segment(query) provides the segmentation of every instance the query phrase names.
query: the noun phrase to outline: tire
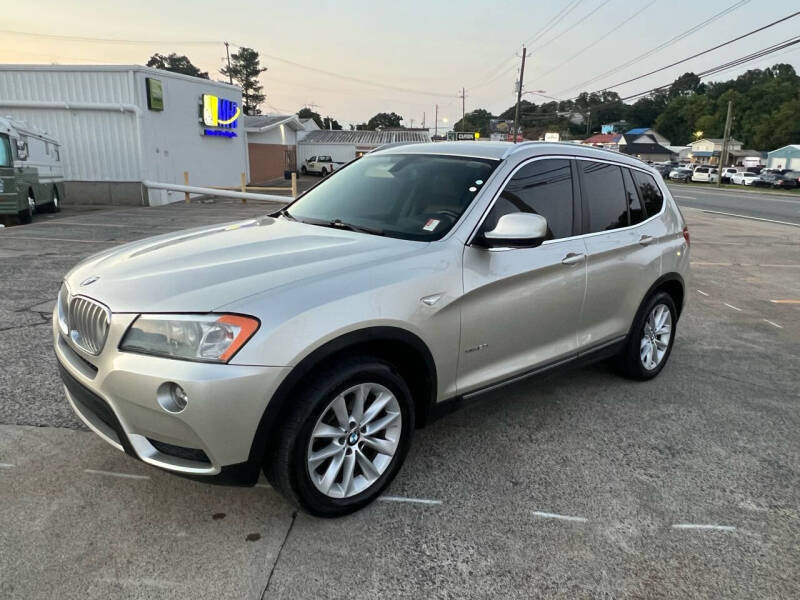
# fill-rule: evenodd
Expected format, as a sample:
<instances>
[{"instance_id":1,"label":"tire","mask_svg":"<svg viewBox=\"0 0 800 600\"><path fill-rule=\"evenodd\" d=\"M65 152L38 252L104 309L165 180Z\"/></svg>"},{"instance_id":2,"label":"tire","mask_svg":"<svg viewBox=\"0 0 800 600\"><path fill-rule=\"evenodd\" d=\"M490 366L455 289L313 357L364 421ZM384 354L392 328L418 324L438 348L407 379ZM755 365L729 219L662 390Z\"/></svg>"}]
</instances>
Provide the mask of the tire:
<instances>
[{"instance_id":1,"label":"tire","mask_svg":"<svg viewBox=\"0 0 800 600\"><path fill-rule=\"evenodd\" d=\"M307 167L303 166L301 168L301 174L304 176L306 176L308 173Z\"/></svg>"},{"instance_id":2,"label":"tire","mask_svg":"<svg viewBox=\"0 0 800 600\"><path fill-rule=\"evenodd\" d=\"M20 224L29 224L32 222L35 209L35 198L32 191L29 189L27 196L27 204L26 208L18 212L18 219Z\"/></svg>"},{"instance_id":3,"label":"tire","mask_svg":"<svg viewBox=\"0 0 800 600\"><path fill-rule=\"evenodd\" d=\"M278 426L276 446L265 459L264 472L271 484L292 503L312 515L329 518L352 513L373 501L392 480L399 470L408 451L413 433L414 405L407 384L390 364L370 356L357 356L342 360L322 369L292 395L289 411ZM333 404L343 398L348 423L354 424L356 392L362 385L365 392L363 418L367 419L378 397L392 396L384 408L376 410L368 422L356 421L352 428L342 429L340 416L333 410ZM375 442L394 447L391 454L377 452L369 443ZM382 428L375 430L373 436L365 435L370 423L377 426L386 421L390 421ZM331 451L325 459L312 458L312 454L324 455L326 451ZM347 466L352 465L351 477L346 480ZM326 492L326 474L330 483ZM372 465L373 471L361 467Z\"/></svg>"},{"instance_id":4,"label":"tire","mask_svg":"<svg viewBox=\"0 0 800 600\"><path fill-rule=\"evenodd\" d=\"M321 173L320 171L320 176L323 178L327 176L328 172L326 168L322 168Z\"/></svg>"},{"instance_id":5,"label":"tire","mask_svg":"<svg viewBox=\"0 0 800 600\"><path fill-rule=\"evenodd\" d=\"M60 200L57 188L53 188L52 201L46 205L45 204L44 210L49 213L57 213L61 211Z\"/></svg>"},{"instance_id":6,"label":"tire","mask_svg":"<svg viewBox=\"0 0 800 600\"><path fill-rule=\"evenodd\" d=\"M617 366L622 375L635 380L645 380L652 379L660 373L669 359L675 338L677 318L677 311L672 297L665 292L660 291L649 297L641 306L636 316L624 348L617 359ZM669 330L668 339L657 331L653 337L648 335L645 328L650 329L653 313L660 307L666 308L669 316L667 323ZM655 354L647 353L647 357L642 357L647 347L653 349L653 340L664 342L666 346L662 354L658 354L658 345ZM652 366L653 357L657 358L656 365ZM646 337L650 339L650 343L646 344ZM658 324L658 315L656 320Z\"/></svg>"}]
</instances>

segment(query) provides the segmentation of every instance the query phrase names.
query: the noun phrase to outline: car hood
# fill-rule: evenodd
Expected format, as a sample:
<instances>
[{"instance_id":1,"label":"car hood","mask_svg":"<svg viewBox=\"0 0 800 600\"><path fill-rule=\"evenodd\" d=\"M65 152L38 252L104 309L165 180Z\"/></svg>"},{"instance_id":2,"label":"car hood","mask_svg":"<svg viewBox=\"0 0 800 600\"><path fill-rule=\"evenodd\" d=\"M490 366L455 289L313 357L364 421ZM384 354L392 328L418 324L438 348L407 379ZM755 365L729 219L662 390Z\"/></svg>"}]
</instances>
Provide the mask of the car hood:
<instances>
[{"instance_id":1,"label":"car hood","mask_svg":"<svg viewBox=\"0 0 800 600\"><path fill-rule=\"evenodd\" d=\"M137 241L94 255L75 267L66 278L72 294L83 294L104 303L114 312L209 312L235 301L308 279L317 281L325 277L335 278L338 272L381 262L389 262L410 254L424 252L427 244L294 222L281 218L264 218L183 231Z\"/></svg>"}]
</instances>

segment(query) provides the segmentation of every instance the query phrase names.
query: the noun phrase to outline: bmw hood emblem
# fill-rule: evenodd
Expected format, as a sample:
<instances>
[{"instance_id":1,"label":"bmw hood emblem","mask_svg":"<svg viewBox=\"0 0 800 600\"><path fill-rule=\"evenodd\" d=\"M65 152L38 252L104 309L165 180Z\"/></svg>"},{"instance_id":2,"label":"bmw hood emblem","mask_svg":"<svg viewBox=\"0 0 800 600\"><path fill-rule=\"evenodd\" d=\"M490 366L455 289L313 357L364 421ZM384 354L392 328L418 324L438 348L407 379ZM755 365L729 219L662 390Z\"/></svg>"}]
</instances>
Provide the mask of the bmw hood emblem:
<instances>
[{"instance_id":1,"label":"bmw hood emblem","mask_svg":"<svg viewBox=\"0 0 800 600\"><path fill-rule=\"evenodd\" d=\"M86 279L80 283L80 286L87 286L92 284L98 280L100 279L100 277L95 275L90 277Z\"/></svg>"}]
</instances>

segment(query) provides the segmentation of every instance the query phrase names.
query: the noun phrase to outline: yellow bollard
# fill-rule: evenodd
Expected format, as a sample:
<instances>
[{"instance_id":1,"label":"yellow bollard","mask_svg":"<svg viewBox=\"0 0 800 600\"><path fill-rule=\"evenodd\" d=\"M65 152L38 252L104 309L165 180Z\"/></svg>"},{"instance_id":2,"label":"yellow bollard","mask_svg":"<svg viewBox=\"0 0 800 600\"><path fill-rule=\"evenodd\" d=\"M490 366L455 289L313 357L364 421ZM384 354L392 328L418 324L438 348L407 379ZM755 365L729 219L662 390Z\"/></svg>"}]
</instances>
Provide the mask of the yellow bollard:
<instances>
[{"instance_id":1,"label":"yellow bollard","mask_svg":"<svg viewBox=\"0 0 800 600\"><path fill-rule=\"evenodd\" d=\"M189 172L185 170L183 174L184 178L184 183L187 187L189 184ZM186 203L190 203L190 194L189 192L185 192L185 201Z\"/></svg>"},{"instance_id":2,"label":"yellow bollard","mask_svg":"<svg viewBox=\"0 0 800 600\"><path fill-rule=\"evenodd\" d=\"M246 193L246 173L242 172L240 176L241 187L241 191L242 193ZM246 198L242 198L242 204L246 203Z\"/></svg>"},{"instance_id":3,"label":"yellow bollard","mask_svg":"<svg viewBox=\"0 0 800 600\"><path fill-rule=\"evenodd\" d=\"M292 198L296 198L297 196L297 177L296 172L293 171L291 174L291 192Z\"/></svg>"}]
</instances>

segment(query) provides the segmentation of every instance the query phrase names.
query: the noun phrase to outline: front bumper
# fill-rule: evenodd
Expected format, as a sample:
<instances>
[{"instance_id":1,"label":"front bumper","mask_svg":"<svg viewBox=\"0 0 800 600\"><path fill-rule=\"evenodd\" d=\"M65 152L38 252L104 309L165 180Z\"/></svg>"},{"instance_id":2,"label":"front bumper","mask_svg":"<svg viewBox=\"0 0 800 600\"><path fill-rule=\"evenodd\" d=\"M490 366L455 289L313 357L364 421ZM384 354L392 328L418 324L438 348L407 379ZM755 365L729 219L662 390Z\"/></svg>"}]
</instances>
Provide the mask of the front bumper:
<instances>
[{"instance_id":1,"label":"front bumper","mask_svg":"<svg viewBox=\"0 0 800 600\"><path fill-rule=\"evenodd\" d=\"M252 463L250 452L257 428L268 403L278 385L288 371L288 367L274 367L200 363L155 357L118 351L119 342L136 314L113 314L105 347L98 356L88 356L60 334L57 317L54 313L53 323L55 351L67 397L73 409L86 425L111 445L147 463L180 474L194 476L216 476L248 462ZM157 401L157 389L165 382L176 382L187 392L189 400L185 409L179 413L166 412Z\"/></svg>"}]
</instances>

